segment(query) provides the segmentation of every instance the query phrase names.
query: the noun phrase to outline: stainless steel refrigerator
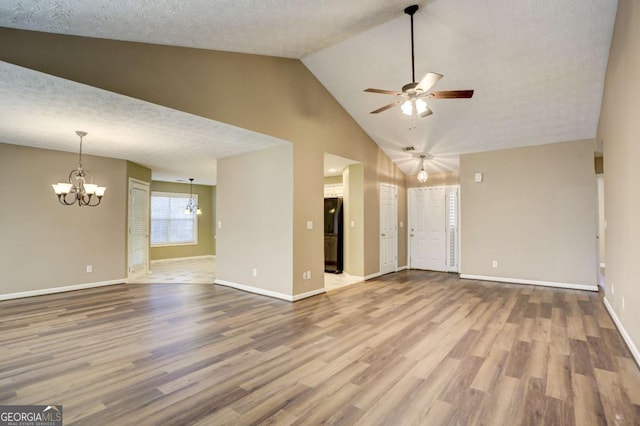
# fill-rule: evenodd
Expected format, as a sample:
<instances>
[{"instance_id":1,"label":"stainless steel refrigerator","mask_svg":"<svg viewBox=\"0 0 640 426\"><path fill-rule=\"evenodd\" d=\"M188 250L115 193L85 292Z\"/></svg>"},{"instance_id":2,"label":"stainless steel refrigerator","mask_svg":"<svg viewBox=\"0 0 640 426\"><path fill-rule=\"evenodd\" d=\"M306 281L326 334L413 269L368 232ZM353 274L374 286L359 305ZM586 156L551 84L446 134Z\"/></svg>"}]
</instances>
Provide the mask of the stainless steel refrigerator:
<instances>
[{"instance_id":1,"label":"stainless steel refrigerator","mask_svg":"<svg viewBox=\"0 0 640 426\"><path fill-rule=\"evenodd\" d=\"M343 198L324 198L324 241L325 263L325 272L336 273L342 273L343 269Z\"/></svg>"}]
</instances>

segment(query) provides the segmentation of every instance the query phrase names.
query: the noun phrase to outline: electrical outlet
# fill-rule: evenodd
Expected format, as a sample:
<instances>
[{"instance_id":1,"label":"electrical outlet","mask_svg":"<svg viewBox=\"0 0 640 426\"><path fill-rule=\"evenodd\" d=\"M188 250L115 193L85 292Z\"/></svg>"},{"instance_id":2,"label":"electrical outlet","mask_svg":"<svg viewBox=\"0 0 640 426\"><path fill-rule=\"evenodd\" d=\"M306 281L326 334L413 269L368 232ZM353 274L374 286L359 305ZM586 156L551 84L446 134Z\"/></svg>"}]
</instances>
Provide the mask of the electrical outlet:
<instances>
[{"instance_id":1,"label":"electrical outlet","mask_svg":"<svg viewBox=\"0 0 640 426\"><path fill-rule=\"evenodd\" d=\"M625 301L624 297L621 298L622 306L622 310L626 309L625 308Z\"/></svg>"},{"instance_id":2,"label":"electrical outlet","mask_svg":"<svg viewBox=\"0 0 640 426\"><path fill-rule=\"evenodd\" d=\"M305 272L307 271L303 272L302 280L303 278L303 280L307 280L307 272Z\"/></svg>"},{"instance_id":3,"label":"electrical outlet","mask_svg":"<svg viewBox=\"0 0 640 426\"><path fill-rule=\"evenodd\" d=\"M614 295L614 286L615 285L611 284L611 294Z\"/></svg>"},{"instance_id":4,"label":"electrical outlet","mask_svg":"<svg viewBox=\"0 0 640 426\"><path fill-rule=\"evenodd\" d=\"M493 268L497 268L498 266L498 261L494 260L493 262L492 260L492 266Z\"/></svg>"},{"instance_id":5,"label":"electrical outlet","mask_svg":"<svg viewBox=\"0 0 640 426\"><path fill-rule=\"evenodd\" d=\"M86 268L86 272L88 273L92 273L92 265L87 265Z\"/></svg>"},{"instance_id":6,"label":"electrical outlet","mask_svg":"<svg viewBox=\"0 0 640 426\"><path fill-rule=\"evenodd\" d=\"M307 271L307 279L311 279L311 271Z\"/></svg>"},{"instance_id":7,"label":"electrical outlet","mask_svg":"<svg viewBox=\"0 0 640 426\"><path fill-rule=\"evenodd\" d=\"M253 273L253 277L257 277L257 268L253 268L252 275Z\"/></svg>"}]
</instances>

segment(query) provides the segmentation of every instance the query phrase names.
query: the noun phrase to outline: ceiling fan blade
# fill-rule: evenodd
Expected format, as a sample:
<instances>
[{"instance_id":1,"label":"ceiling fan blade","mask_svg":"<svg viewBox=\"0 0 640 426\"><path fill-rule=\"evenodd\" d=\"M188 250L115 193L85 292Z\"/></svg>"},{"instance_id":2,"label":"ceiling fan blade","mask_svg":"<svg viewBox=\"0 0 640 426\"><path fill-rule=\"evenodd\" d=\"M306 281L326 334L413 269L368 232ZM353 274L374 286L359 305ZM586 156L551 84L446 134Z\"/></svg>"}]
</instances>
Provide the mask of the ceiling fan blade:
<instances>
[{"instance_id":1,"label":"ceiling fan blade","mask_svg":"<svg viewBox=\"0 0 640 426\"><path fill-rule=\"evenodd\" d=\"M370 114L376 114L382 112L395 106L401 103L402 102L400 99L399 101L393 102L380 108L370 112L372 113Z\"/></svg>"},{"instance_id":2,"label":"ceiling fan blade","mask_svg":"<svg viewBox=\"0 0 640 426\"><path fill-rule=\"evenodd\" d=\"M443 75L436 73L429 72L419 83L416 87L416 91L420 91L425 92L435 85L443 76Z\"/></svg>"},{"instance_id":3,"label":"ceiling fan blade","mask_svg":"<svg viewBox=\"0 0 640 426\"><path fill-rule=\"evenodd\" d=\"M394 95L399 95L403 94L400 92L387 90L379 89L369 88L364 90L366 92L376 93Z\"/></svg>"},{"instance_id":4,"label":"ceiling fan blade","mask_svg":"<svg viewBox=\"0 0 640 426\"><path fill-rule=\"evenodd\" d=\"M427 106L425 111L421 114L420 115L421 118L424 118L428 116L433 114L433 111Z\"/></svg>"},{"instance_id":5,"label":"ceiling fan blade","mask_svg":"<svg viewBox=\"0 0 640 426\"><path fill-rule=\"evenodd\" d=\"M452 91L444 91L432 92L430 97L436 99L451 99L466 98L470 98L474 95L474 90L456 90Z\"/></svg>"}]
</instances>

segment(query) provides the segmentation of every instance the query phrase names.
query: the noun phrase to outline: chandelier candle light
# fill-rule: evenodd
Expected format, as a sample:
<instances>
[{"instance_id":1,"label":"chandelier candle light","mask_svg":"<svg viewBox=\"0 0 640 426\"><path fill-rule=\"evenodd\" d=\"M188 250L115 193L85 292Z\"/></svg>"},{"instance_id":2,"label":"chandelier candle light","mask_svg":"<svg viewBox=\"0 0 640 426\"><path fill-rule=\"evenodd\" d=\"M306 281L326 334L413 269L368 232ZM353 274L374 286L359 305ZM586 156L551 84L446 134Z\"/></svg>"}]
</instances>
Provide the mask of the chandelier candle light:
<instances>
[{"instance_id":1,"label":"chandelier candle light","mask_svg":"<svg viewBox=\"0 0 640 426\"><path fill-rule=\"evenodd\" d=\"M83 168L82 161L82 145L83 137L87 135L87 132L81 131L75 131L80 138L79 161L78 168L71 171L69 175L69 183L62 183L52 184L54 191L57 196L60 203L69 206L77 203L80 206L95 206L99 205L107 187L102 187L94 184L91 174Z\"/></svg>"},{"instance_id":2,"label":"chandelier candle light","mask_svg":"<svg viewBox=\"0 0 640 426\"><path fill-rule=\"evenodd\" d=\"M428 174L425 170L424 167L424 159L427 157L424 155L420 155L421 163L421 169L418 174L417 177L418 181L422 183L426 182L428 178Z\"/></svg>"},{"instance_id":3,"label":"chandelier candle light","mask_svg":"<svg viewBox=\"0 0 640 426\"><path fill-rule=\"evenodd\" d=\"M184 211L184 214L192 214L196 213L198 215L202 214L202 212L200 208L199 209L199 205L195 204L193 197L192 185L193 185L194 178L189 178L190 184L190 198L188 203Z\"/></svg>"}]
</instances>

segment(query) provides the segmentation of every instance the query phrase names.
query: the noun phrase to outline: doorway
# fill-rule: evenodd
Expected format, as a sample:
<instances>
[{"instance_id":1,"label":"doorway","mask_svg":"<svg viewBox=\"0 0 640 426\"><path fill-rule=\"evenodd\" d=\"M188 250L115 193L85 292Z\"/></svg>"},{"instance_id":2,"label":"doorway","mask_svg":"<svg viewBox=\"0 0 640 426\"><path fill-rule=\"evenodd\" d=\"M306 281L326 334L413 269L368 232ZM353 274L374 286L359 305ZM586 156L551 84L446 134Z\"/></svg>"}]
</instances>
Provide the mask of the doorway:
<instances>
[{"instance_id":1,"label":"doorway","mask_svg":"<svg viewBox=\"0 0 640 426\"><path fill-rule=\"evenodd\" d=\"M149 273L149 216L150 184L146 182L130 178L129 181L129 192L128 203L129 207L128 218L128 278L131 279L141 275Z\"/></svg>"},{"instance_id":2,"label":"doorway","mask_svg":"<svg viewBox=\"0 0 640 426\"><path fill-rule=\"evenodd\" d=\"M364 281L364 166L360 162L331 154L324 153L324 237L325 273L324 278L325 290L329 291L335 289L359 282Z\"/></svg>"},{"instance_id":3,"label":"doorway","mask_svg":"<svg viewBox=\"0 0 640 426\"><path fill-rule=\"evenodd\" d=\"M408 192L408 207L409 215L408 219L409 239L409 268L430 270L446 272L459 272L459 237L458 186L439 187L432 187L410 188Z\"/></svg>"}]
</instances>

